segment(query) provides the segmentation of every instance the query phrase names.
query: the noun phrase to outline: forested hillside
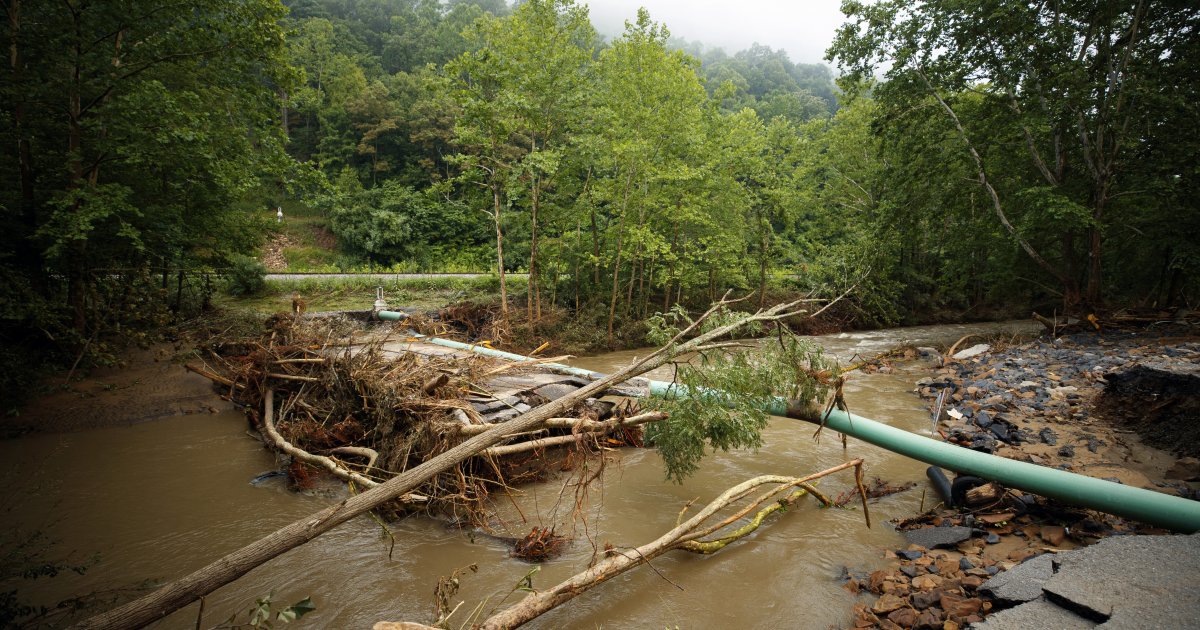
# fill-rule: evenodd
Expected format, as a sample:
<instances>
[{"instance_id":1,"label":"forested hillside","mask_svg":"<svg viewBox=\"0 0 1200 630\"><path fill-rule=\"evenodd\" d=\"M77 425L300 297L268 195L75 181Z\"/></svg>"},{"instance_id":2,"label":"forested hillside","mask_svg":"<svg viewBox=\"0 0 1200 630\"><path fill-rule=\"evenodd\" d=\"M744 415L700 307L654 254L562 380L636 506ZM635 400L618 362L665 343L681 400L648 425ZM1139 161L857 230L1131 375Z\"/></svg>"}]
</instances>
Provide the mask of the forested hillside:
<instances>
[{"instance_id":1,"label":"forested hillside","mask_svg":"<svg viewBox=\"0 0 1200 630\"><path fill-rule=\"evenodd\" d=\"M4 184L0 295L6 353L33 346L67 349L69 357L105 334L159 321L194 298L201 302L230 268L243 270L273 227L275 206L295 203L315 209L336 236L344 261L377 267L494 270L504 292L506 271L529 271L528 291L500 302L513 316L536 323L549 308L605 313L608 327L680 305L698 306L732 288L765 301L774 288L834 295L855 287L848 303L862 325L1030 308L1176 307L1195 299L1198 246L1198 10L1179 0L1020 5L990 2L845 2L847 22L828 51L831 66L791 61L784 52L760 46L730 53L677 39L643 9L614 38L598 35L583 2L528 0L511 8L501 0L209 0L184 4L6 1L8 58L2 90Z\"/></svg>"}]
</instances>

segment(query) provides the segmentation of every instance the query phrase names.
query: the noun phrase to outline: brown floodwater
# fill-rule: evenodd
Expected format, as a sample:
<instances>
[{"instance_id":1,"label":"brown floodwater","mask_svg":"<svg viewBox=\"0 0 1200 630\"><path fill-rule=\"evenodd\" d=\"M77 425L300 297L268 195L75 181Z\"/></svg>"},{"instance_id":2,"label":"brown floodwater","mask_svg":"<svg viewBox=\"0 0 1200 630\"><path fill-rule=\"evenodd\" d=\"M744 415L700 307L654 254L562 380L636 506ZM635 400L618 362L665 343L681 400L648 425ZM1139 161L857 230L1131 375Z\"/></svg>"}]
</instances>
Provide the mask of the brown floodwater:
<instances>
[{"instance_id":1,"label":"brown floodwater","mask_svg":"<svg viewBox=\"0 0 1200 630\"><path fill-rule=\"evenodd\" d=\"M520 536L537 524L574 534L565 555L538 566L509 557L509 547L492 535L455 529L427 517L391 523L392 538L372 518L358 518L268 563L207 597L202 628L215 626L270 592L281 605L311 596L318 608L299 627L368 628L378 620L432 621L433 590L438 578L474 563L479 571L462 576L452 628L479 618L522 597L514 588L530 572L533 588L549 586L585 568L597 547L642 545L674 527L680 508L692 499L710 500L732 485L761 474L802 475L864 456L867 475L894 482L917 481L917 488L882 499L870 507L874 528L866 529L859 509L821 509L804 500L750 537L710 557L673 552L582 595L532 623L530 627L617 628L814 627L845 626L855 599L836 579L842 569L868 570L882 562L882 551L904 543L885 521L918 512L924 489L924 464L852 439L845 451L833 432L814 442L812 426L776 417L764 434L765 446L757 452L716 453L705 459L699 472L681 485L665 481L662 463L652 450L623 449L609 453L602 482L590 487L586 509L575 511L571 472L524 488L511 500L499 499L497 534ZM20 586L22 598L48 604L78 594L175 579L322 507L338 497L336 491L307 495L289 492L278 477L251 485L256 475L276 468L275 457L248 435L241 412L180 416L123 428L37 435L0 442L0 473L7 491L0 506L6 536L37 531L53 542L46 556L90 563L84 576L69 572L16 585L0 584L0 591ZM930 412L910 390L926 365L915 362L891 374L857 375L846 384L846 400L854 413L916 432L928 432ZM814 338L846 362L856 354L867 358L898 344L947 344L968 333L1032 330L1023 322L924 327L840 334ZM574 365L609 372L645 351L628 351L574 360ZM159 622L159 628L195 628L198 607L193 605ZM840 473L819 483L828 495L850 489L853 473ZM669 380L669 370L650 376Z\"/></svg>"}]
</instances>

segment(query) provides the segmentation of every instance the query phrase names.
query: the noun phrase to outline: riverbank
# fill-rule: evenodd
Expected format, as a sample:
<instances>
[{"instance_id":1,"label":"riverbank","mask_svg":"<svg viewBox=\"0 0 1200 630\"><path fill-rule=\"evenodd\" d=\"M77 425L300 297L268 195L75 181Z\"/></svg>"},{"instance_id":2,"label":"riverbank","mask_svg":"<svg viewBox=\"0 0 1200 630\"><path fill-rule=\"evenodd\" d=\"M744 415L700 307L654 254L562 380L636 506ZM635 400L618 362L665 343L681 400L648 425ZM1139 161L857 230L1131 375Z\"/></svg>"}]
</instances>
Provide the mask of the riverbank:
<instances>
[{"instance_id":1,"label":"riverbank","mask_svg":"<svg viewBox=\"0 0 1200 630\"><path fill-rule=\"evenodd\" d=\"M859 603L881 623L902 607L917 612L916 619L931 607L943 610L952 605L961 613L978 604L981 614L988 600L978 590L992 575L1018 565L1017 558L1045 548L1064 549L1081 544L1063 528L1061 542L1054 544L1060 525L1016 514L1001 522L987 523L984 518L994 519L1006 509L989 515L979 511L966 515L955 511L935 512L926 519L908 519L907 525L958 524L995 535L998 541L990 544L986 535L971 537L966 544L955 543L949 548L912 548L901 536L887 527L863 531L861 517L852 510L794 510L745 545L730 547L731 554L760 554L787 561L739 563L741 570L760 573L759 583L806 584L807 596L793 605L809 611L822 606L822 625L846 623L849 600L827 568L841 566L876 568L875 562L891 563L879 573L865 572L856 579L860 591L883 590L901 600L901 607L879 615L870 611L879 600L871 599ZM670 528L675 518L674 507L694 498L744 480L746 476L793 471L799 464L805 472L840 463L846 455L834 441L824 439L820 445L811 443L811 431L797 431L793 422L780 420L769 432L766 448L757 453L733 453L722 455L719 465L709 467L685 487L663 483L661 467L653 450L625 449L612 456L622 462L605 489L606 500L590 518L597 519L604 513L605 540L628 542L647 540ZM1014 415L1040 401L1038 392L1029 398L1013 395L1011 409L984 409L984 405L1003 403L1010 376L998 362L1027 360L1034 355L1043 355L1058 363L1066 360L1056 354L1064 344L1039 343L1001 348L940 367L927 361L899 363L893 373L886 370L853 378L847 385L847 397L854 412L917 431L929 426L920 407L930 401L904 392L922 377L951 384L966 395L946 407L976 413L973 404L990 413L1003 414L1020 427L1028 426ZM702 566L692 561L668 560L668 565L687 561L687 568L677 570L671 579L685 579L697 586L688 593L673 597L669 614L663 610L665 595L656 588L655 577L639 578L627 589L619 589L621 601L628 606L637 592L646 591L647 597L638 598L630 622L662 624L666 618L693 619L689 611L700 605L709 582L722 585L729 565L717 561ZM926 330L907 329L836 335L821 340L832 352L852 363L851 356L871 356L898 343L912 346L911 356L919 355L916 346L945 344L961 335L981 331L952 326ZM398 598L428 587L434 576L479 560L481 550L459 532L429 533L442 527L436 523L420 525L422 538L401 543L418 545L437 540L438 548L454 547L462 564L450 567L436 554L431 555L417 574L395 593ZM161 369L125 381L109 380L111 392L102 385L96 395L85 399L94 405L111 403L114 410L137 404L138 392L151 392L178 374L194 379L177 364L162 361L176 348L163 348L158 363L153 355L141 357ZM897 481L920 481L922 467L915 462L851 441L851 454L867 456L869 474ZM528 567L511 566L504 548L491 549L484 555L489 558L488 577L475 578L471 597L485 598L496 594L491 591L528 571ZM872 507L872 515L902 522L936 501L931 489L924 498L919 488L884 498ZM1053 408L1052 386L1072 386L1075 376L1064 377L1070 370L1027 363L1021 369L1046 371L1044 407ZM743 607L728 613L729 620L754 618L766 622L776 613L786 618L792 608L764 611L752 605L758 595L747 590ZM543 576L569 574L574 566L587 560L587 545L580 540L561 563L545 566ZM422 611L414 609L400 615L369 607L380 605L366 594L354 602L353 608L362 608L364 617L387 618L421 618ZM554 505L562 485L553 481L522 490L538 497L533 504ZM576 606L564 611L558 621L588 619L599 623L616 623L613 616L600 611L586 612ZM606 354L606 364L587 363L587 367L606 373L627 362L638 351ZM515 511L503 514L504 520L514 526L504 530L505 537L528 534L525 516ZM303 583L340 584L344 579L331 561L325 569L331 575L307 578ZM1143 348L1139 341L1129 340L1130 348L1121 352L1153 356L1163 353ZM999 381L970 393L975 381L996 381L996 373L984 376L993 367L1001 373ZM1117 531L1144 531L1135 529L1117 529L1126 525L1095 516L1099 524ZM907 399L912 401L912 421L895 416ZM948 420L941 428L950 437L955 427L965 430L966 424ZM1006 326L1003 335L984 332L1007 342L1018 332ZM240 416L231 421L236 436L246 427ZM1074 398L1064 398L1069 408L1089 408ZM1115 349L1111 356L1114 367L1127 363ZM917 608L912 598L924 592L923 598L926 608ZM256 444L250 449L257 462L265 455ZM1099 429L1088 428L1095 438L1108 441L1107 434L1098 433ZM246 591L240 596L247 601L262 593ZM1060 448L1068 438L1066 430L1058 432ZM1131 444L1131 435L1117 433L1117 437ZM261 462L253 472L246 474L247 479L264 469ZM167 444L173 437L159 436L158 443ZM426 522L430 519L407 519L405 529L414 521ZM129 408L125 410L135 417L147 417ZM941 595L953 595L943 606ZM363 549L357 553L372 554L376 549ZM670 371L655 378L671 379ZM943 391L948 387L930 387L930 391ZM1000 401L987 402L992 396L1002 396ZM970 523L962 520L971 515L977 521ZM78 408L78 413L90 413L90 409ZM722 611L705 611L710 615L719 615ZM279 497L281 503L288 504L287 497ZM337 603L336 611L342 610L343 602ZM836 550L829 543L837 539ZM743 562L734 557L727 562ZM340 558L341 549L332 554ZM646 489L654 489L648 498ZM909 558L898 555L903 550Z\"/></svg>"},{"instance_id":2,"label":"riverbank","mask_svg":"<svg viewBox=\"0 0 1200 630\"><path fill-rule=\"evenodd\" d=\"M1145 331L1110 334L1080 334L1001 347L976 346L944 359L944 365L916 383L916 392L933 410L941 399L943 411L938 429L941 438L971 449L1193 499L1197 497L1200 463L1192 458L1194 424L1128 423L1126 410L1158 403L1158 408L1179 402L1157 396L1152 387L1142 387L1142 397L1121 396L1117 385L1150 366L1165 372L1193 372L1200 359L1200 339ZM1014 490L963 481L959 489L976 488L976 497L959 496L956 508L940 506L922 515L896 522L910 545L883 552L890 566L848 580L846 588L879 596L856 607L853 625L858 628L956 628L981 621L992 613L1041 597L1040 586L1028 587L1029 598L1014 597L1003 574L1039 557L1089 546L1114 535L1167 533L1161 530L1097 512L1062 505ZM1052 628L1063 620L1055 610L1042 610L1023 621ZM1146 445L1143 434L1163 446L1175 444L1173 453ZM1174 579L1145 572L1140 579ZM1130 604L1114 601L1116 610Z\"/></svg>"}]
</instances>

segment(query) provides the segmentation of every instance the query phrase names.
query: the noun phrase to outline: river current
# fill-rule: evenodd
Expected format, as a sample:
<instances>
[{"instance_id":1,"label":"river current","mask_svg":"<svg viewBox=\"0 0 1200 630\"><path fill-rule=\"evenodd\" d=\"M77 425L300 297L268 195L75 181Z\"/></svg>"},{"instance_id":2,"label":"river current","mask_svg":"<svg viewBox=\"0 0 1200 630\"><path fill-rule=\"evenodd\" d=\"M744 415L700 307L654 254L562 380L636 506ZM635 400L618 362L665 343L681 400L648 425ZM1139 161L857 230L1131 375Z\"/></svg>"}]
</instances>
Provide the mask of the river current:
<instances>
[{"instance_id":1,"label":"river current","mask_svg":"<svg viewBox=\"0 0 1200 630\"><path fill-rule=\"evenodd\" d=\"M441 521L418 517L390 524L390 538L372 518L358 518L270 562L207 597L201 627L210 628L239 613L241 621L256 599L271 593L280 606L311 596L318 609L296 627L369 628L378 620L431 622L436 579L474 563L479 571L464 573L455 602L464 601L450 622L456 628L522 597L513 587L528 574L534 588L547 587L585 568L598 546L639 546L673 528L680 508L694 498L702 504L736 483L762 474L805 475L857 457L865 458L867 476L918 486L871 504L873 528L865 527L860 509L821 509L806 499L752 536L710 557L673 552L580 596L530 624L539 628L606 628L842 627L855 600L836 580L844 567L866 571L881 563L883 549L903 547L903 539L885 523L937 501L924 482L924 464L852 439L845 451L832 431L813 441L813 426L775 417L764 435L765 446L757 452L715 453L704 460L700 471L681 485L665 481L661 462L653 450L622 449L610 452L602 482L590 488L585 509L575 513L570 473L522 488L518 496L497 502L500 535L521 536L534 526L551 526L575 538L564 555L540 566L509 557L509 548L495 537L448 527ZM71 572L19 584L23 598L50 605L69 596L177 578L337 500L337 495L290 493L278 478L251 485L253 478L276 467L275 457L248 435L242 413L228 412L182 416L128 427L32 436L0 442L0 465L7 490L0 509L9 537L39 532L51 544L46 556L89 564L83 576ZM912 431L928 433L930 412L911 389L929 365L916 361L887 374L854 374L844 389L851 412ZM837 334L813 338L845 363L857 356L870 357L899 344L946 345L969 333L1031 332L1026 322L920 327ZM575 359L572 364L603 372L613 371L647 349ZM198 605L191 605L158 623L159 628L196 628ZM833 496L853 485L852 473L840 473L820 482L822 490ZM649 376L669 380L669 370Z\"/></svg>"}]
</instances>

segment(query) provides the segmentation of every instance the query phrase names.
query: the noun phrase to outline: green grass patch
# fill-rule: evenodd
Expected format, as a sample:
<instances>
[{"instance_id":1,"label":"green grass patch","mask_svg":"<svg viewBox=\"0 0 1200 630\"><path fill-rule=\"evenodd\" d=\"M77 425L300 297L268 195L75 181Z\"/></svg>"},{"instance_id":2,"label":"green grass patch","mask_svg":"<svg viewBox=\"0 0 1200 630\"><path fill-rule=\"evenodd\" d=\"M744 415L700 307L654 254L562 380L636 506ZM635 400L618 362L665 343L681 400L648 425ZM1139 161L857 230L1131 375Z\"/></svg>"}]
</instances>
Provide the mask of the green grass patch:
<instances>
[{"instance_id":1,"label":"green grass patch","mask_svg":"<svg viewBox=\"0 0 1200 630\"><path fill-rule=\"evenodd\" d=\"M283 249L282 253L287 263L289 271L302 272L310 272L332 268L336 269L339 256L336 251L319 247L315 245L307 245L300 247L292 247Z\"/></svg>"},{"instance_id":2,"label":"green grass patch","mask_svg":"<svg viewBox=\"0 0 1200 630\"><path fill-rule=\"evenodd\" d=\"M268 281L264 291L254 296L236 297L224 295L216 300L220 306L237 309L243 309L266 314L291 310L292 293L297 292L306 300L308 312L372 309L375 297L375 288L382 285L386 302L392 307L420 311L435 310L453 302L468 300L485 301L499 299L499 278L491 276L470 278L458 277L438 277L403 279L352 278L303 278L295 280ZM528 281L523 277L509 277L508 284L510 296L524 295Z\"/></svg>"}]
</instances>

